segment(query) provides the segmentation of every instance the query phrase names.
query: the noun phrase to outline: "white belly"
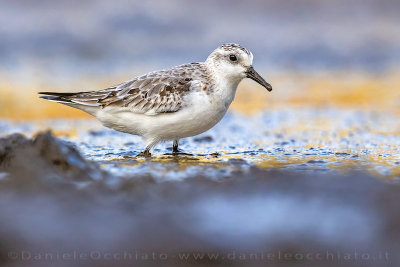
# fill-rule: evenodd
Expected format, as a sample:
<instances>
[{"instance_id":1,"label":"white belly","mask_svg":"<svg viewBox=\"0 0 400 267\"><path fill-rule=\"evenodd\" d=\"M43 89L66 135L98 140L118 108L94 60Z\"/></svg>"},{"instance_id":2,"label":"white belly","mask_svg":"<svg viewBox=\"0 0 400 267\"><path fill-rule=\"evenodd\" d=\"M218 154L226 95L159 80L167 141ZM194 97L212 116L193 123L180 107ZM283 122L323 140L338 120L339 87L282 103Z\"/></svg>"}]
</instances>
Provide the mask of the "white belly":
<instances>
[{"instance_id":1,"label":"white belly","mask_svg":"<svg viewBox=\"0 0 400 267\"><path fill-rule=\"evenodd\" d=\"M128 111L114 111L106 108L98 111L96 117L107 127L120 131L136 135L142 136L146 139L159 141L164 140L172 140L197 135L208 130L218 123L223 117L233 99L223 100L209 95L203 92L194 92L187 96L186 103L179 111L170 113L163 113L155 115L151 115L139 114Z\"/></svg>"}]
</instances>

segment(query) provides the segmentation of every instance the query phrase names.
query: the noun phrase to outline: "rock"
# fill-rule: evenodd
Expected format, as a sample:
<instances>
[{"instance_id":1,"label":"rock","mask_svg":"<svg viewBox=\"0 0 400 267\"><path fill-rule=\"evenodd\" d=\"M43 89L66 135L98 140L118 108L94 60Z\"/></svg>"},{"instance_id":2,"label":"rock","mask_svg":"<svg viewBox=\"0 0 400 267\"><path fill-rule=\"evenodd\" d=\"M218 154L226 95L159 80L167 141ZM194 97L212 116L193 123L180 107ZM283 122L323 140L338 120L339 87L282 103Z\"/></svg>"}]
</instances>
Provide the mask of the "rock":
<instances>
[{"instance_id":1,"label":"rock","mask_svg":"<svg viewBox=\"0 0 400 267\"><path fill-rule=\"evenodd\" d=\"M105 174L96 163L86 160L78 151L74 146L55 137L49 132L40 133L33 139L28 139L22 135L18 134L14 134L0 139L0 171L8 173L13 179L37 181L45 179L49 179L54 181L61 180L65 182L78 181L86 181L99 180L106 176Z\"/></svg>"}]
</instances>

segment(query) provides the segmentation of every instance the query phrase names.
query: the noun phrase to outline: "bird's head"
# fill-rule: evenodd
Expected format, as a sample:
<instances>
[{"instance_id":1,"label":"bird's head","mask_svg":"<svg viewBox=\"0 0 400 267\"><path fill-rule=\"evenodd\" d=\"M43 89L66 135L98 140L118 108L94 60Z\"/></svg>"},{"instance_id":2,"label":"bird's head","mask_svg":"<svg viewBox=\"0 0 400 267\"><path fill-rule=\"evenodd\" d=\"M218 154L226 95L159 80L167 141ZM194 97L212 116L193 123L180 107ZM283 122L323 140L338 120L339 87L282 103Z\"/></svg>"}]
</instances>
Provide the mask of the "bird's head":
<instances>
[{"instance_id":1,"label":"bird's head","mask_svg":"<svg viewBox=\"0 0 400 267\"><path fill-rule=\"evenodd\" d=\"M250 51L243 47L237 44L230 44L224 44L219 47L212 52L207 59L206 62L207 65L220 76L238 83L245 78L249 78L255 81L264 87L269 91L272 91L272 86L263 79L254 69L252 65L253 59L253 55Z\"/></svg>"}]
</instances>

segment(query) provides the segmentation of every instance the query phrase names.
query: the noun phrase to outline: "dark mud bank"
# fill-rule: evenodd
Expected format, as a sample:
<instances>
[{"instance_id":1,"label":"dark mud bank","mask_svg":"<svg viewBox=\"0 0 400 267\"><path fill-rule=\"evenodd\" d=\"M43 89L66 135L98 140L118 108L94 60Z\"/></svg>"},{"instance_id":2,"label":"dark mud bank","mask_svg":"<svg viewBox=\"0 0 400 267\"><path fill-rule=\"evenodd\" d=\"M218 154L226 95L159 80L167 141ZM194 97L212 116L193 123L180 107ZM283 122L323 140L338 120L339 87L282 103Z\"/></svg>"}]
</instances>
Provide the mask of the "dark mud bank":
<instances>
[{"instance_id":1,"label":"dark mud bank","mask_svg":"<svg viewBox=\"0 0 400 267\"><path fill-rule=\"evenodd\" d=\"M23 176L27 183L30 180L49 180L70 181L85 181L100 180L106 175L94 162L90 162L84 159L80 153L70 144L54 137L50 132L39 133L34 139L28 139L20 134L14 134L8 137L0 139L0 171L4 171L10 175L15 179L21 179Z\"/></svg>"},{"instance_id":2,"label":"dark mud bank","mask_svg":"<svg viewBox=\"0 0 400 267\"><path fill-rule=\"evenodd\" d=\"M400 201L400 187L398 183L379 180L360 173L345 175L310 172L271 171L252 167L236 172L219 180L198 175L177 181L162 181L148 175L132 177L116 177L102 170L97 163L88 161L69 143L59 140L46 131L31 140L17 134L0 139L0 266L60 266L115 265L119 266L144 265L185 265L189 263L212 264L233 264L239 266L291 265L302 266L336 266L344 264L355 266L389 266L400 262L398 253L400 246L400 215L398 205ZM217 253L215 258L209 258L208 254L200 258L194 258L194 253ZM60 253L69 253L70 257L60 259Z\"/></svg>"}]
</instances>

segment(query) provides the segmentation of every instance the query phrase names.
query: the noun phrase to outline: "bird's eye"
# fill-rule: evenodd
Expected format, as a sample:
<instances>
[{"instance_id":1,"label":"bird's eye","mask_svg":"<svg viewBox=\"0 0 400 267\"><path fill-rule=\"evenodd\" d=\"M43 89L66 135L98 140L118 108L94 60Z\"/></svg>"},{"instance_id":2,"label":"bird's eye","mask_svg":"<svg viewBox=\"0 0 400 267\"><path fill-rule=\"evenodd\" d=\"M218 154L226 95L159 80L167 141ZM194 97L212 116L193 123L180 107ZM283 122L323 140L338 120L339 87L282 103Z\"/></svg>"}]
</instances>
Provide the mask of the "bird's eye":
<instances>
[{"instance_id":1,"label":"bird's eye","mask_svg":"<svg viewBox=\"0 0 400 267\"><path fill-rule=\"evenodd\" d=\"M237 61L237 57L235 55L231 54L229 57L230 60L233 61Z\"/></svg>"}]
</instances>

